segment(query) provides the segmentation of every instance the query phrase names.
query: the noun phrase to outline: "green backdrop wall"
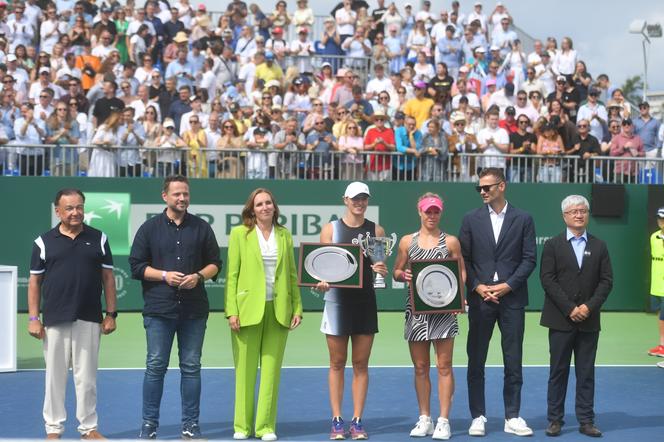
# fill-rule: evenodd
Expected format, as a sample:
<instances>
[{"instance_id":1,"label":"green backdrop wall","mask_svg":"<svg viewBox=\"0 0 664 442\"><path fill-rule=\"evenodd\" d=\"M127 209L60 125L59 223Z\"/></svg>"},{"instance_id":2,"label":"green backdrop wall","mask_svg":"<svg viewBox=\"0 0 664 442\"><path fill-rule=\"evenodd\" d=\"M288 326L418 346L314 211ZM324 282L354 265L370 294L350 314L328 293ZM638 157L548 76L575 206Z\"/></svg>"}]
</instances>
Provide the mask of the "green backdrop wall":
<instances>
[{"instance_id":1,"label":"green backdrop wall","mask_svg":"<svg viewBox=\"0 0 664 442\"><path fill-rule=\"evenodd\" d=\"M108 234L114 255L120 310L140 310L142 306L140 283L130 278L127 256L133 234L146 218L160 212L164 206L160 196L162 181L157 179L130 179L11 177L0 177L0 188L7 201L5 214L0 221L3 233L0 248L0 264L19 266L19 310L26 310L26 292L32 243L36 236L54 226L52 200L57 190L63 187L78 187L86 193L86 221ZM283 223L290 228L296 242L317 240L322 225L343 214L342 197L346 182L250 181L194 180L191 185L192 201L190 211L203 217L213 226L225 261L228 231L240 221L239 213L248 194L256 187L265 186L273 191L281 210ZM625 214L620 218L591 218L589 231L608 242L614 270L614 289L604 307L613 310L644 310L647 300L649 271L648 228L648 186L627 186ZM388 233L396 232L399 237L418 228L419 223L415 205L418 196L428 190L443 195L445 207L442 223L444 230L456 235L464 213L480 205L481 201L471 184L443 183L370 183L372 196L368 218L378 221ZM508 186L507 194L509 202L530 212L535 220L539 259L544 241L564 229L560 212L560 202L567 195L574 193L584 195L590 200L591 185L537 184L513 184ZM379 292L379 307L383 310L402 310L406 291L400 283L387 280L388 288ZM529 279L530 309L539 309L543 301L543 293L539 283L539 266ZM208 292L213 309L222 309L225 268L216 284L208 282ZM322 299L306 287L302 291L305 309L322 309ZM395 255L387 263L392 266Z\"/></svg>"}]
</instances>

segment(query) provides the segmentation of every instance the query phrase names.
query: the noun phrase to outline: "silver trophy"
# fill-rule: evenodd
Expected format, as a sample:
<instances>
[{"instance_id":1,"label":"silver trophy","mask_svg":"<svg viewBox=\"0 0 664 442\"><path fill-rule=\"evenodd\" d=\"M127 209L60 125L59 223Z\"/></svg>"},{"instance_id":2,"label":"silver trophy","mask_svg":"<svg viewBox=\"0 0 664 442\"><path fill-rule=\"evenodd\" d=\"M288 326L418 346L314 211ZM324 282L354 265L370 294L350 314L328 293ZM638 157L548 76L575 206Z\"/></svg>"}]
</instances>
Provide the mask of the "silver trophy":
<instances>
[{"instance_id":1,"label":"silver trophy","mask_svg":"<svg viewBox=\"0 0 664 442\"><path fill-rule=\"evenodd\" d=\"M352 244L359 244L364 256L372 258L373 263L384 262L387 256L390 256L397 241L397 235L393 232L390 237L371 237L369 232L365 234L359 234L358 237L352 240ZM374 280L374 288L386 288L385 280L383 276L377 273L376 274Z\"/></svg>"}]
</instances>

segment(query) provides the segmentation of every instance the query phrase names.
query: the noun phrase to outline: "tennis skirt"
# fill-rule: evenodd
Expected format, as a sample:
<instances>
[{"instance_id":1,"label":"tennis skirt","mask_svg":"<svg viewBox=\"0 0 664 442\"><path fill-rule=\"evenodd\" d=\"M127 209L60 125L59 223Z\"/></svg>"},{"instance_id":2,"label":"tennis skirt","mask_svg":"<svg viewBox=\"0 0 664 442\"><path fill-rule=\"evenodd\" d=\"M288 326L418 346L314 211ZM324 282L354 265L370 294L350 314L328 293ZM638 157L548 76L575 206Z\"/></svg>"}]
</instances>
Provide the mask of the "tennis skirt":
<instances>
[{"instance_id":1,"label":"tennis skirt","mask_svg":"<svg viewBox=\"0 0 664 442\"><path fill-rule=\"evenodd\" d=\"M330 301L325 302L321 326L320 331L328 335L339 336L347 336L359 334L374 334L378 332L377 308L375 298L366 302L344 303L343 304Z\"/></svg>"}]
</instances>

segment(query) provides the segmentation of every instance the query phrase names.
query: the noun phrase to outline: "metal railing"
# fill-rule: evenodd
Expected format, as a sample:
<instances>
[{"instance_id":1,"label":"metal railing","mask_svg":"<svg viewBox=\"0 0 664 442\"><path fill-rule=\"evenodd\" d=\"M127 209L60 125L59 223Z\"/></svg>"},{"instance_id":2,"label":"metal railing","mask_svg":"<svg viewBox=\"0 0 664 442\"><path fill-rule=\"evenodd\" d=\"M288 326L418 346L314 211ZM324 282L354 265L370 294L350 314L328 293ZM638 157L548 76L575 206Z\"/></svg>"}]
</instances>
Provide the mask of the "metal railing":
<instances>
[{"instance_id":1,"label":"metal railing","mask_svg":"<svg viewBox=\"0 0 664 442\"><path fill-rule=\"evenodd\" d=\"M396 152L359 152L353 155L337 151L329 152L241 149L198 149L163 147L104 147L68 145L6 145L0 147L0 174L7 176L93 176L116 177L163 177L175 173L197 178L240 179L270 179L404 181L475 182L480 169L487 167L498 167L503 169L509 182L538 183L593 183L662 184L664 160L657 158L592 157L588 159L572 156L458 154L446 153L436 155L422 154L417 157Z\"/></svg>"}]
</instances>

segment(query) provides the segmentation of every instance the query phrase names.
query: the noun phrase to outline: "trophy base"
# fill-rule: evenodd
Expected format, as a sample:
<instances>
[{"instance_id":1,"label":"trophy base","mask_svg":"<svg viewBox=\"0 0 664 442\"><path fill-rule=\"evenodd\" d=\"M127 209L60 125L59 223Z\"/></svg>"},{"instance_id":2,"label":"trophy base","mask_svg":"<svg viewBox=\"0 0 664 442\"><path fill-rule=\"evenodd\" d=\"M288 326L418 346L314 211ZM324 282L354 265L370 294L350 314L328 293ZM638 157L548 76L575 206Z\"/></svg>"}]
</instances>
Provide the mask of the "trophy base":
<instances>
[{"instance_id":1,"label":"trophy base","mask_svg":"<svg viewBox=\"0 0 664 442\"><path fill-rule=\"evenodd\" d=\"M383 276L377 273L374 281L374 285L373 285L375 289L385 289L386 287L386 285L385 280Z\"/></svg>"}]
</instances>

